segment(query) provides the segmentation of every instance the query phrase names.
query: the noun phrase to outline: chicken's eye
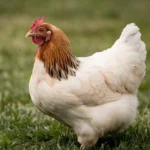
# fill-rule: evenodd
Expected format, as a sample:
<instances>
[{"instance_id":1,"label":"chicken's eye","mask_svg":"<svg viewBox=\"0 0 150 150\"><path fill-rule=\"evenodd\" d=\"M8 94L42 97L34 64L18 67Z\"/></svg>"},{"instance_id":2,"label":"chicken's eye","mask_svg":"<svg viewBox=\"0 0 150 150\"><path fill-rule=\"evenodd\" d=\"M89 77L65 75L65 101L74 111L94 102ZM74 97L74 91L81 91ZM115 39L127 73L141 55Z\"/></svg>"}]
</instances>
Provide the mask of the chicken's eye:
<instances>
[{"instance_id":1,"label":"chicken's eye","mask_svg":"<svg viewBox=\"0 0 150 150\"><path fill-rule=\"evenodd\" d=\"M39 32L44 32L45 30L45 28L39 28Z\"/></svg>"}]
</instances>

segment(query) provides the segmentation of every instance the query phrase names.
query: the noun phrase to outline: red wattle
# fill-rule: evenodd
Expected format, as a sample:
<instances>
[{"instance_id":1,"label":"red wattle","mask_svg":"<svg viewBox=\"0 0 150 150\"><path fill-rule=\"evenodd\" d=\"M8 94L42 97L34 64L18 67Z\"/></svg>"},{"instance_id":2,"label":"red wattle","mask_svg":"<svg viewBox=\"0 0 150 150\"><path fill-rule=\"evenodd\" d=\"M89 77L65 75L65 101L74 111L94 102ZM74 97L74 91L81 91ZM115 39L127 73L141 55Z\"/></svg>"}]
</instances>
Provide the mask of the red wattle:
<instances>
[{"instance_id":1,"label":"red wattle","mask_svg":"<svg viewBox=\"0 0 150 150\"><path fill-rule=\"evenodd\" d=\"M38 45L42 45L45 41L45 38L38 36L34 37L36 36L33 36L32 39L33 42Z\"/></svg>"}]
</instances>

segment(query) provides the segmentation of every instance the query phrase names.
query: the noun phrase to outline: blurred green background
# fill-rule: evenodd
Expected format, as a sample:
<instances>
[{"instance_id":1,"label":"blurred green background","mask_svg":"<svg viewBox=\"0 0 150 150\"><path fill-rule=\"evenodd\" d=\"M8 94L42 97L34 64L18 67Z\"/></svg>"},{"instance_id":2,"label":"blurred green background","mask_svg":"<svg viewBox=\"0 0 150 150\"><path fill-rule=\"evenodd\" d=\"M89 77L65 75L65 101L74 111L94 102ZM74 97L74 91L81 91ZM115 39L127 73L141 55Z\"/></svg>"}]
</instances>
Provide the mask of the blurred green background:
<instances>
[{"instance_id":1,"label":"blurred green background","mask_svg":"<svg viewBox=\"0 0 150 150\"><path fill-rule=\"evenodd\" d=\"M73 132L61 124L46 116L36 110L31 101L28 92L28 84L32 69L37 46L32 43L30 39L25 39L25 35L31 24L36 18L45 16L46 22L50 23L62 29L66 33L70 40L72 45L72 49L75 55L80 56L87 56L99 51L109 48L119 37L126 24L133 22L137 24L140 27L142 35L142 39L146 44L148 53L146 62L147 66L147 73L141 86L139 92L140 105L139 106L139 113L136 122L125 132L121 134L104 138L95 149L116 149L150 149L150 87L150 57L149 53L150 49L150 0L86 0L47 0L43 1L39 0L21 0L11 0L0 0L0 112L0 149L75 149L79 149L79 145L76 142L76 137Z\"/></svg>"}]
</instances>

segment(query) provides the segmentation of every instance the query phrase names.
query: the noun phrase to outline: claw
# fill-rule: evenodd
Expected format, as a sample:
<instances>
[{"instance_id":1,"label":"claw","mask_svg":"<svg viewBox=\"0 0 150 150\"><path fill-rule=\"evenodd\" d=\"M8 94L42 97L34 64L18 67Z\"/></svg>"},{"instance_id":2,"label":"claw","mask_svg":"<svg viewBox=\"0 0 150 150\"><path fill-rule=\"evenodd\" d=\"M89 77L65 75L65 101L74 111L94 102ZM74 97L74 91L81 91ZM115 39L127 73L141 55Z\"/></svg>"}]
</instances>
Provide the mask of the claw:
<instances>
[{"instance_id":1,"label":"claw","mask_svg":"<svg viewBox=\"0 0 150 150\"><path fill-rule=\"evenodd\" d=\"M83 146L82 144L80 147L81 150L84 150L85 148L84 144Z\"/></svg>"}]
</instances>

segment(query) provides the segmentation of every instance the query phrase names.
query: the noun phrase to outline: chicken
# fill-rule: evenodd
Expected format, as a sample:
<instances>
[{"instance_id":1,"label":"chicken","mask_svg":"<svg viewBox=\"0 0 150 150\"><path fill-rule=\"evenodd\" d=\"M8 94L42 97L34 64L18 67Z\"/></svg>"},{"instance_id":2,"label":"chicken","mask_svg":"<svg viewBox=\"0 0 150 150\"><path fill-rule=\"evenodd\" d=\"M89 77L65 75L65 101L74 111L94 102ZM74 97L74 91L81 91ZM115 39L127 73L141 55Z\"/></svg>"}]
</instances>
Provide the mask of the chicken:
<instances>
[{"instance_id":1,"label":"chicken","mask_svg":"<svg viewBox=\"0 0 150 150\"><path fill-rule=\"evenodd\" d=\"M45 114L50 116L66 124L74 129L82 149L92 147L98 140L106 134L122 130L128 127L134 120L136 116L138 104L137 92L140 85L145 74L145 68L146 50L145 45L141 40L141 34L138 27L133 23L127 25L124 29L119 39L114 44L112 47L102 52L98 52L88 57L80 57L78 58L72 53L70 43L67 37L63 32L63 31L51 24L44 23L44 18L40 18L35 20L26 35L26 37L32 37L33 42L38 45L38 49L36 55L32 74L29 85L29 90L32 101L37 108Z\"/></svg>"}]
</instances>

